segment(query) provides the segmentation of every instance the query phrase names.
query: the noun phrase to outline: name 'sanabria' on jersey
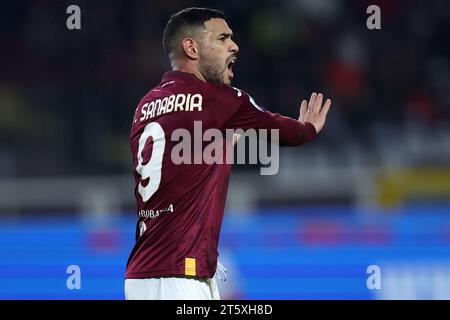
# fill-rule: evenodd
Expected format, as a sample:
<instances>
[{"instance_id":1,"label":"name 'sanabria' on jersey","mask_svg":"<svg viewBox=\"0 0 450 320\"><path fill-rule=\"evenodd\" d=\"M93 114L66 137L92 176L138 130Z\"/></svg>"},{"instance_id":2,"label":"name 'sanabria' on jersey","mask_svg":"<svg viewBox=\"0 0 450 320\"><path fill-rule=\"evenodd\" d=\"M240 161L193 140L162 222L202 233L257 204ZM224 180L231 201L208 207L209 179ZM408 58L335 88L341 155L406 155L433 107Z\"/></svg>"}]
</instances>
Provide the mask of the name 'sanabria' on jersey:
<instances>
[{"instance_id":1,"label":"name 'sanabria' on jersey","mask_svg":"<svg viewBox=\"0 0 450 320\"><path fill-rule=\"evenodd\" d=\"M203 99L202 95L197 93L198 94L176 94L168 96L162 99L157 99L148 103L146 103L142 106L141 111L142 116L140 117L139 121L144 121L159 115L172 112L181 111L202 111L202 103Z\"/></svg>"}]
</instances>

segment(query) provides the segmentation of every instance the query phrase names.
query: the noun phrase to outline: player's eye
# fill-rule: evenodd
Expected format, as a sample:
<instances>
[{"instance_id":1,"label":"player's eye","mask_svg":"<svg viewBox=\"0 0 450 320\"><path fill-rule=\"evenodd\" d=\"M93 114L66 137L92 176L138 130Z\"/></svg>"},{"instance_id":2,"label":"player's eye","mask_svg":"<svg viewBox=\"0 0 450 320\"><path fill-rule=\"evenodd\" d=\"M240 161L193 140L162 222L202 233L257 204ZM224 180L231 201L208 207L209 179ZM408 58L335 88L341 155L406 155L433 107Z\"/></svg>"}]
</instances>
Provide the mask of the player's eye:
<instances>
[{"instance_id":1,"label":"player's eye","mask_svg":"<svg viewBox=\"0 0 450 320\"><path fill-rule=\"evenodd\" d=\"M231 38L231 34L221 34L218 39L224 42L225 42L227 38Z\"/></svg>"}]
</instances>

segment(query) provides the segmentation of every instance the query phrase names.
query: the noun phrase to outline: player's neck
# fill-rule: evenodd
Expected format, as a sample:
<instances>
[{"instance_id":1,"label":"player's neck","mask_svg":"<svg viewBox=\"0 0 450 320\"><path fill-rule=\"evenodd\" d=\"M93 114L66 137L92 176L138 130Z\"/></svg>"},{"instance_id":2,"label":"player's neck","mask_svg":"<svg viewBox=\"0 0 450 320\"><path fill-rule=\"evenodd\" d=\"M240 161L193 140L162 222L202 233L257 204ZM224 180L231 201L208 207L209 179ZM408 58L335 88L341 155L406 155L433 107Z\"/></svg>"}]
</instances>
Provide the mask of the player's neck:
<instances>
[{"instance_id":1,"label":"player's neck","mask_svg":"<svg viewBox=\"0 0 450 320\"><path fill-rule=\"evenodd\" d=\"M173 64L172 69L173 71L177 71L190 73L195 75L196 77L205 82L206 82L206 80L196 66L186 63L175 63L177 64Z\"/></svg>"}]
</instances>

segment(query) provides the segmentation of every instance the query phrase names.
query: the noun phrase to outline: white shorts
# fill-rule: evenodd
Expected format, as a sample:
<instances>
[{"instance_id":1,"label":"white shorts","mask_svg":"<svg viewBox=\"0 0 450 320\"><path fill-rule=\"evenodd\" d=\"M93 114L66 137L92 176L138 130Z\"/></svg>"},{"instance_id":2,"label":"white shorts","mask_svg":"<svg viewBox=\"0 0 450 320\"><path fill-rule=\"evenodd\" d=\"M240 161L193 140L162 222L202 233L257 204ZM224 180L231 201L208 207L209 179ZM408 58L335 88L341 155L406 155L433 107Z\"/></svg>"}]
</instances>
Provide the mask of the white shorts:
<instances>
[{"instance_id":1,"label":"white shorts","mask_svg":"<svg viewBox=\"0 0 450 320\"><path fill-rule=\"evenodd\" d=\"M125 279L125 296L126 300L220 300L220 296L215 278L209 279L175 277L163 277L159 278L135 279Z\"/></svg>"}]
</instances>

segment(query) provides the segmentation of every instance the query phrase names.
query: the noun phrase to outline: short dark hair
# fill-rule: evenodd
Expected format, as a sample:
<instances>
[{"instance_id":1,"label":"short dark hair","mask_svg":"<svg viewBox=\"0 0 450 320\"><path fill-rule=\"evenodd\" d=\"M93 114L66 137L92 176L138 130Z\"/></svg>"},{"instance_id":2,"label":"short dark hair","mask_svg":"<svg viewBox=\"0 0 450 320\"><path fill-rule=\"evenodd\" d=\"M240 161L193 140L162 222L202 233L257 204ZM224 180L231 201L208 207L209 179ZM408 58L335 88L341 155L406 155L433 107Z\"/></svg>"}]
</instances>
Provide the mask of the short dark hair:
<instances>
[{"instance_id":1,"label":"short dark hair","mask_svg":"<svg viewBox=\"0 0 450 320\"><path fill-rule=\"evenodd\" d=\"M209 19L218 18L225 19L225 15L222 11L206 8L190 7L192 8L186 8L170 16L164 31L163 44L164 49L167 55L171 58L172 54L175 53L179 45L180 37L187 35L189 31L196 27L204 27L204 22L211 20Z\"/></svg>"}]
</instances>

